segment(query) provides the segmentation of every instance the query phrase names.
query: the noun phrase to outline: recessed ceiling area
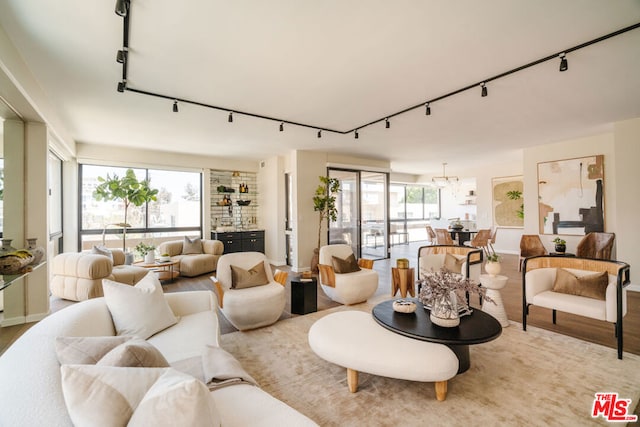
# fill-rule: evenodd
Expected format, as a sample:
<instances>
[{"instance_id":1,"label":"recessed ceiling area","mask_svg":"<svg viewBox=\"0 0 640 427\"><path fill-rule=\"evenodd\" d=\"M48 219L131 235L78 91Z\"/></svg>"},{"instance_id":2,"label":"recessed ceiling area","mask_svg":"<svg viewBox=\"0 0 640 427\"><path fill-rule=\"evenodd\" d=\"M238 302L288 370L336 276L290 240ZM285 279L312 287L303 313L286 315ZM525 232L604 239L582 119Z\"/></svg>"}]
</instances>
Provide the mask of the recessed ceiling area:
<instances>
[{"instance_id":1,"label":"recessed ceiling area","mask_svg":"<svg viewBox=\"0 0 640 427\"><path fill-rule=\"evenodd\" d=\"M603 35L640 22L640 2L633 0L605 2L598 0L537 1L505 0L442 2L437 1L349 2L334 0L315 2L288 0L233 2L194 0L185 4L161 0L131 0L128 73L127 86L217 106L333 129L348 130ZM287 124L280 133L278 123L235 114L233 123L227 122L228 113L179 102L179 113L172 112L173 101L115 90L123 72L115 57L123 42L123 19L114 13L115 2L33 1L8 0L0 3L0 24L59 113L68 132L79 142L258 160L296 150L317 150L390 161L393 171L420 174L439 174L442 162L448 162L452 173L472 164L514 158L526 147L606 132L614 122L640 116L640 28L567 55L569 70L559 73L559 58L488 83L488 97L481 97L479 87L431 104L431 116L421 108L392 118L388 130L383 122L361 129L358 137L323 132L320 140L314 130Z\"/></svg>"}]
</instances>

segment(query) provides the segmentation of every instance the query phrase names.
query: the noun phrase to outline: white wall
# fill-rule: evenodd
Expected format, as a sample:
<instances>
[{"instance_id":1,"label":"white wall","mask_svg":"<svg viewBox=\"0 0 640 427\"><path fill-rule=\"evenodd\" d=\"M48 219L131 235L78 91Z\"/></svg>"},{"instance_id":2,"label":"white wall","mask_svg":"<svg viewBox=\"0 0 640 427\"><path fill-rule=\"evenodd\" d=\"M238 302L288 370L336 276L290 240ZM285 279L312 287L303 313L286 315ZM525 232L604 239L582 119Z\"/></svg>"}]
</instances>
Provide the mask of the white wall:
<instances>
[{"instance_id":1,"label":"white wall","mask_svg":"<svg viewBox=\"0 0 640 427\"><path fill-rule=\"evenodd\" d=\"M257 179L259 183L260 187L258 204L261 208L261 213L260 224L265 230L265 255L273 265L282 265L286 264L285 243L285 212L284 169L285 159L281 157L272 157L263 161L257 175Z\"/></svg>"}]
</instances>

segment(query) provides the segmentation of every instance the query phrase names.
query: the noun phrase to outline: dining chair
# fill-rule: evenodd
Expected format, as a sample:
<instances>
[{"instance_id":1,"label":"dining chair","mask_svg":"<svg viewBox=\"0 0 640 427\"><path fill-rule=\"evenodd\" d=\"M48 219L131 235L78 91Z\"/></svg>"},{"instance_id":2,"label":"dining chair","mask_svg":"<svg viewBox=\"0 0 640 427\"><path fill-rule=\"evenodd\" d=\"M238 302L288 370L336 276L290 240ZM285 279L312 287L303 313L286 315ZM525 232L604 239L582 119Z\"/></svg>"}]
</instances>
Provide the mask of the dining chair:
<instances>
[{"instance_id":1,"label":"dining chair","mask_svg":"<svg viewBox=\"0 0 640 427\"><path fill-rule=\"evenodd\" d=\"M437 243L437 239L436 234L433 229L430 225L426 225L427 237L427 241L431 244L435 244Z\"/></svg>"},{"instance_id":2,"label":"dining chair","mask_svg":"<svg viewBox=\"0 0 640 427\"><path fill-rule=\"evenodd\" d=\"M488 246L491 234L491 229L480 229L472 240L468 242L465 242L465 246L471 246L477 248L481 248L488 256L489 252Z\"/></svg>"},{"instance_id":3,"label":"dining chair","mask_svg":"<svg viewBox=\"0 0 640 427\"><path fill-rule=\"evenodd\" d=\"M448 230L440 228L436 228L435 231L437 244L440 245L453 245L455 244Z\"/></svg>"}]
</instances>

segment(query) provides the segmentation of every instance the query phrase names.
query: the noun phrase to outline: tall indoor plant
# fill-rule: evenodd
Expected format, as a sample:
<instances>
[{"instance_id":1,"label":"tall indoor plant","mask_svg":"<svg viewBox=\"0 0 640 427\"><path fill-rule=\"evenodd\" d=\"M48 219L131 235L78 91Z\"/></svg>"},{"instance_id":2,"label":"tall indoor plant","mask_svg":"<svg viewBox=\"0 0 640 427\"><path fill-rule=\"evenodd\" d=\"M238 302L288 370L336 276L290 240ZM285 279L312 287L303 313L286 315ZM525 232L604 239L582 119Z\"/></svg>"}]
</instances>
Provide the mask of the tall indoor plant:
<instances>
[{"instance_id":1,"label":"tall indoor plant","mask_svg":"<svg viewBox=\"0 0 640 427\"><path fill-rule=\"evenodd\" d=\"M126 230L128 226L127 221L128 207L132 204L138 208L148 202L157 200L158 189L152 189L150 186L150 181L146 179L139 181L132 169L128 169L123 177L119 177L115 174L111 175L107 174L106 178L100 177L97 178L100 183L93 192L93 195L97 201L102 201L121 200L124 204L123 239L123 251L126 251Z\"/></svg>"},{"instance_id":2,"label":"tall indoor plant","mask_svg":"<svg viewBox=\"0 0 640 427\"><path fill-rule=\"evenodd\" d=\"M319 176L320 183L317 187L313 198L314 210L319 213L319 220L317 245L314 251L314 255L311 262L311 268L313 272L317 272L318 268L319 250L321 242L321 234L323 222L327 219L333 221L337 221L336 193L340 192L340 181L337 179L324 176Z\"/></svg>"}]
</instances>

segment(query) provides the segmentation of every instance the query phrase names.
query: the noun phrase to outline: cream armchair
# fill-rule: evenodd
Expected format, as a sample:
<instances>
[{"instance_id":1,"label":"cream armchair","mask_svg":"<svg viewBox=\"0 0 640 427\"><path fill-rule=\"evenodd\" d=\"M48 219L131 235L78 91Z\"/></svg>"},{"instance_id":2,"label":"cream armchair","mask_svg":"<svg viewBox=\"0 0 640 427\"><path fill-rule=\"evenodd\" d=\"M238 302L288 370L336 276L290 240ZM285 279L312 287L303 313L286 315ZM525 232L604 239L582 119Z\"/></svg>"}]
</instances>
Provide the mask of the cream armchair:
<instances>
[{"instance_id":1,"label":"cream armchair","mask_svg":"<svg viewBox=\"0 0 640 427\"><path fill-rule=\"evenodd\" d=\"M248 330L270 325L276 322L280 317L285 307L286 301L285 285L288 273L277 270L274 275L264 254L257 252L241 252L221 255L217 263L216 277L211 277L216 287L221 311L233 326L239 330ZM263 264L267 284L249 286L240 288L237 272L235 284L232 266L248 272L261 263Z\"/></svg>"},{"instance_id":2,"label":"cream armchair","mask_svg":"<svg viewBox=\"0 0 640 427\"><path fill-rule=\"evenodd\" d=\"M357 260L360 270L353 272L340 274L335 271L333 257L343 260L353 254L351 246L343 244L336 244L321 247L319 254L319 261L320 283L323 290L328 297L332 300L342 304L349 305L366 301L375 293L378 287L378 273L372 269L374 260L364 259Z\"/></svg>"},{"instance_id":3,"label":"cream armchair","mask_svg":"<svg viewBox=\"0 0 640 427\"><path fill-rule=\"evenodd\" d=\"M479 283L483 258L483 251L472 247L452 245L430 245L421 247L418 249L418 278L421 279L424 272L429 272L432 268L435 272L445 265L452 272L461 274L465 278L469 278L477 283Z\"/></svg>"},{"instance_id":4,"label":"cream armchair","mask_svg":"<svg viewBox=\"0 0 640 427\"><path fill-rule=\"evenodd\" d=\"M56 255L52 262L52 276L50 284L51 295L61 298L74 301L80 301L103 296L102 279L108 279L127 284L134 285L150 272L146 268L130 265L125 265L125 255L121 249L111 249L113 260L106 256L86 252L78 253L67 252Z\"/></svg>"},{"instance_id":5,"label":"cream armchair","mask_svg":"<svg viewBox=\"0 0 640 427\"><path fill-rule=\"evenodd\" d=\"M556 310L603 321L614 323L617 340L617 351L618 359L622 359L623 347L623 318L627 312L627 301L626 288L629 284L630 266L624 262L573 257L536 256L524 259L523 272L523 314L522 321L525 332L527 325L527 316L532 305L552 309L552 321L556 325ZM594 284L593 279L579 280L585 276L593 277L594 273L605 273L607 274L602 284ZM561 269L565 270L560 279L557 278ZM563 276L569 278L563 280Z\"/></svg>"}]
</instances>

